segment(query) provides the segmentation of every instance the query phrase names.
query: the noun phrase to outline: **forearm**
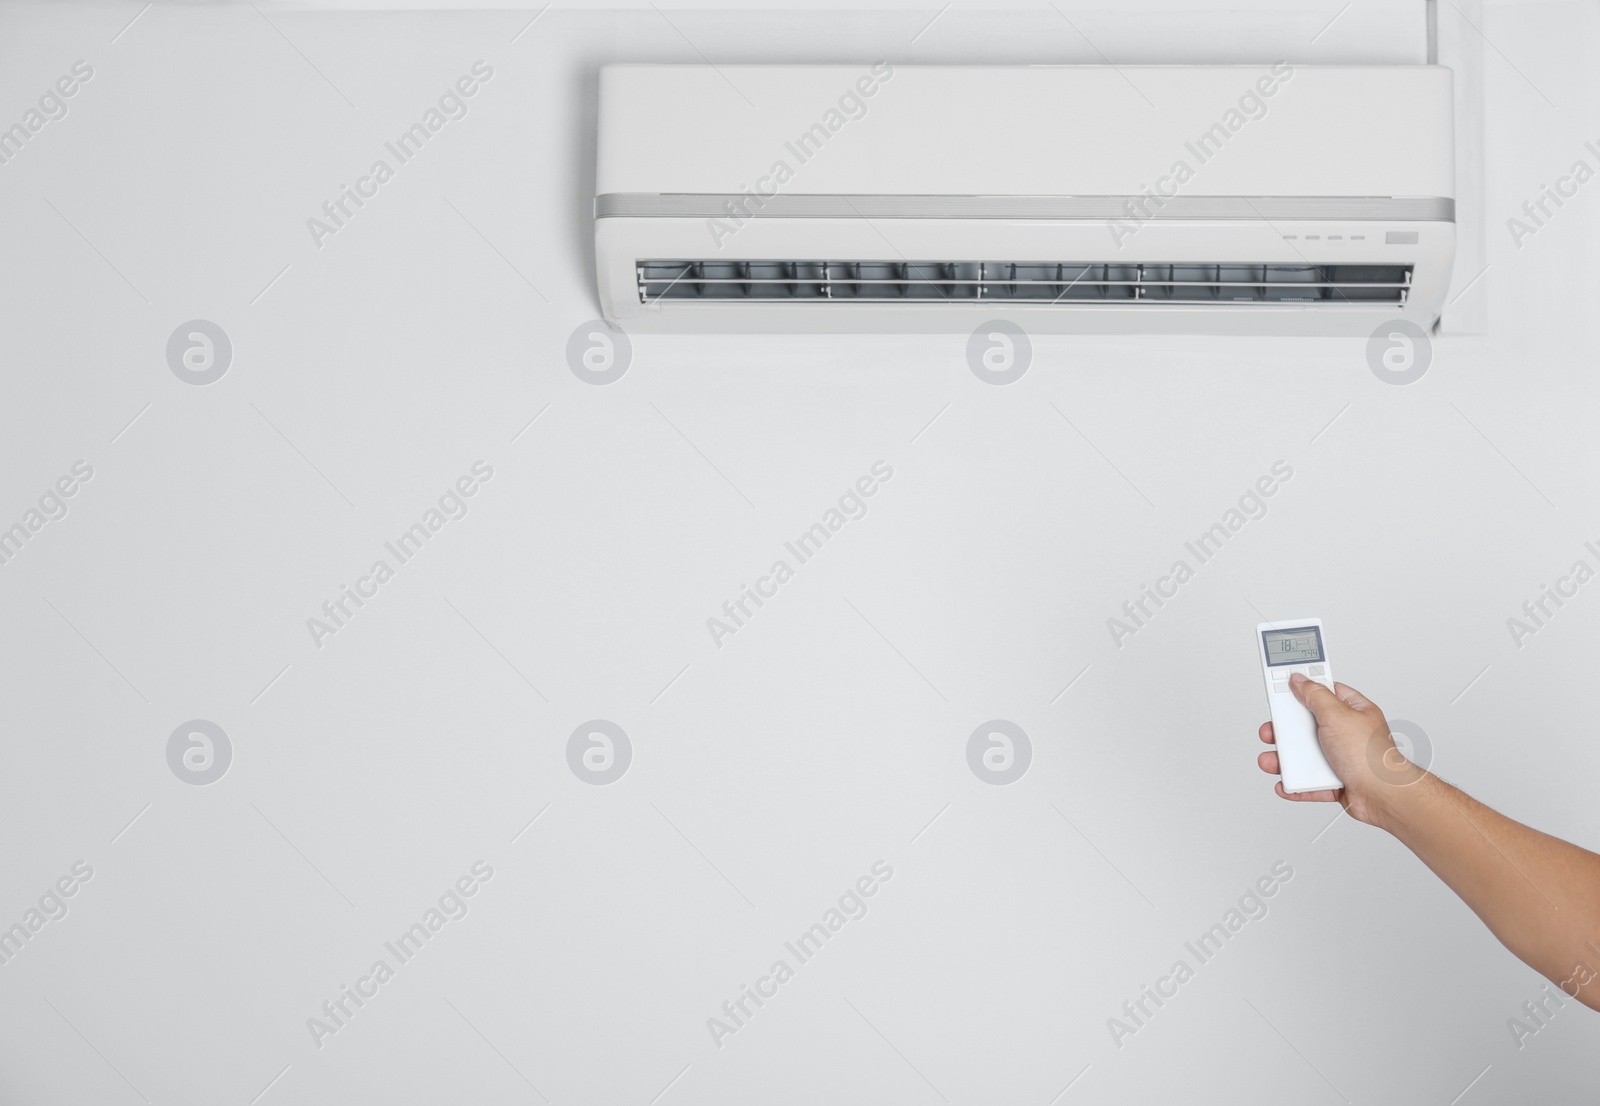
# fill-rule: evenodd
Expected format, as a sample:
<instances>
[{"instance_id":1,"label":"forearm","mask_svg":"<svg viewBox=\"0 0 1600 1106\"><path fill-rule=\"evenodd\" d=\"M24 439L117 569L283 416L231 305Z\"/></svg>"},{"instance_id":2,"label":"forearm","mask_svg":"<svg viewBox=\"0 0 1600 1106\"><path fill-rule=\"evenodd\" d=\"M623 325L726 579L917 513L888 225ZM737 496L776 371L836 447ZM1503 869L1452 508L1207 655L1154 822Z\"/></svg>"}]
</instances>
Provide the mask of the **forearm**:
<instances>
[{"instance_id":1,"label":"forearm","mask_svg":"<svg viewBox=\"0 0 1600 1106\"><path fill-rule=\"evenodd\" d=\"M1407 786L1388 786L1374 805L1376 824L1393 834L1460 896L1508 949L1530 966L1592 1008L1600 1009L1600 856L1504 817L1434 776L1426 774Z\"/></svg>"}]
</instances>

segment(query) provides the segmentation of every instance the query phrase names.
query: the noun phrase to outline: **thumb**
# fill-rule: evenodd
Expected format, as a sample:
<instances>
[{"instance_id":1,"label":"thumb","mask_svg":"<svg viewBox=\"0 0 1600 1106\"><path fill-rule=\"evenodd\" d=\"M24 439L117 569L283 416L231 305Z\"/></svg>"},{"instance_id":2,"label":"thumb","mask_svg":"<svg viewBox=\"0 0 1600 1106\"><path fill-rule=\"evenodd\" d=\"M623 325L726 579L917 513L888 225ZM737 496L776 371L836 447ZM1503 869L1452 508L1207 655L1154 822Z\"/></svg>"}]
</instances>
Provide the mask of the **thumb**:
<instances>
[{"instance_id":1,"label":"thumb","mask_svg":"<svg viewBox=\"0 0 1600 1106\"><path fill-rule=\"evenodd\" d=\"M1330 722L1341 712L1350 708L1329 689L1301 674L1295 672L1290 679L1291 691L1300 702L1312 711L1319 723Z\"/></svg>"}]
</instances>

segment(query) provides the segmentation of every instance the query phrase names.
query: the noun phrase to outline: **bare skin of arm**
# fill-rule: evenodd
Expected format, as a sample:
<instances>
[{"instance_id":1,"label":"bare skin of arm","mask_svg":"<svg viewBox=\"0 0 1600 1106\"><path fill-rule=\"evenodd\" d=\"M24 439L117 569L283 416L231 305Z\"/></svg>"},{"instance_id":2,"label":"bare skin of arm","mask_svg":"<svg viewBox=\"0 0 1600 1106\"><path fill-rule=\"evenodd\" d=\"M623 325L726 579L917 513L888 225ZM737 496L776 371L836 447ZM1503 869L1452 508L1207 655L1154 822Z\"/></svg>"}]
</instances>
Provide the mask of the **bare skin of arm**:
<instances>
[{"instance_id":1,"label":"bare skin of arm","mask_svg":"<svg viewBox=\"0 0 1600 1106\"><path fill-rule=\"evenodd\" d=\"M1290 795L1277 783L1277 795L1298 802L1339 802L1353 818L1388 831L1409 848L1468 905L1513 954L1588 1007L1600 1010L1600 856L1507 818L1403 758L1395 746L1388 723L1378 707L1350 686L1337 682L1332 691L1296 673L1291 680L1292 693L1315 714L1319 742L1331 766L1345 785L1342 789ZM1269 750L1257 758L1261 769L1273 775L1279 772L1278 753ZM1270 721L1258 730L1262 742L1275 742Z\"/></svg>"}]
</instances>

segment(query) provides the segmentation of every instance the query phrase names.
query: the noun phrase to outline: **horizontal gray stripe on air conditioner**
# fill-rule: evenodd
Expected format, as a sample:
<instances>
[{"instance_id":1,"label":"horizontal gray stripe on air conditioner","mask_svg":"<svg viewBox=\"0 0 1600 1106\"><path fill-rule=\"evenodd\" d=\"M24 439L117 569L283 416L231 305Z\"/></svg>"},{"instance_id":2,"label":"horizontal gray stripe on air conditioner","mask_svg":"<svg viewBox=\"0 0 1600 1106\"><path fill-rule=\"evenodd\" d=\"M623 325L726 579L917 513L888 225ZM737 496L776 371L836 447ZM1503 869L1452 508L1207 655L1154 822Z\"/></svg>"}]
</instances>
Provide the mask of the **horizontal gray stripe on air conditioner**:
<instances>
[{"instance_id":1,"label":"horizontal gray stripe on air conditioner","mask_svg":"<svg viewBox=\"0 0 1600 1106\"><path fill-rule=\"evenodd\" d=\"M1038 196L785 194L752 198L746 194L610 193L595 197L596 218L729 218L729 204L758 218L1085 220L1123 219L1249 221L1339 220L1343 221L1454 222L1454 199L1442 197L1385 197L1177 196L1161 199L1161 206L1141 196Z\"/></svg>"}]
</instances>

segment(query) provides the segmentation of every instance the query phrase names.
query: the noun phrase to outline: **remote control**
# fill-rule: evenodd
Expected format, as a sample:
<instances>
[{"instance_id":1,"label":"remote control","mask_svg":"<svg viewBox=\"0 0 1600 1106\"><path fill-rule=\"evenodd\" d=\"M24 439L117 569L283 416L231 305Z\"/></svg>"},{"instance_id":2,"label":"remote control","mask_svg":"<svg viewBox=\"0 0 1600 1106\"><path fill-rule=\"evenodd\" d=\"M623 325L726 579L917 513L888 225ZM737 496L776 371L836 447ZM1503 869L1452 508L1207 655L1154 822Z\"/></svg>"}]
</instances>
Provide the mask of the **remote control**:
<instances>
[{"instance_id":1,"label":"remote control","mask_svg":"<svg viewBox=\"0 0 1600 1106\"><path fill-rule=\"evenodd\" d=\"M1317 739L1315 716L1293 695L1288 678L1296 672L1332 690L1333 682L1320 619L1311 618L1257 624L1258 640L1284 791L1293 794L1342 788L1343 784L1328 763Z\"/></svg>"}]
</instances>

